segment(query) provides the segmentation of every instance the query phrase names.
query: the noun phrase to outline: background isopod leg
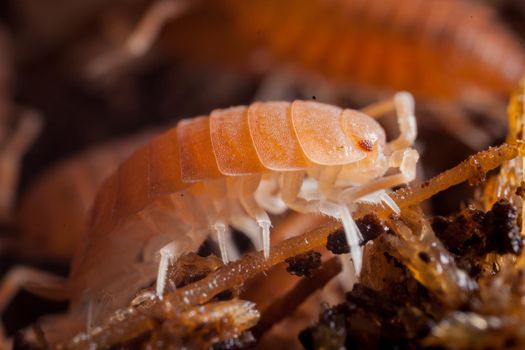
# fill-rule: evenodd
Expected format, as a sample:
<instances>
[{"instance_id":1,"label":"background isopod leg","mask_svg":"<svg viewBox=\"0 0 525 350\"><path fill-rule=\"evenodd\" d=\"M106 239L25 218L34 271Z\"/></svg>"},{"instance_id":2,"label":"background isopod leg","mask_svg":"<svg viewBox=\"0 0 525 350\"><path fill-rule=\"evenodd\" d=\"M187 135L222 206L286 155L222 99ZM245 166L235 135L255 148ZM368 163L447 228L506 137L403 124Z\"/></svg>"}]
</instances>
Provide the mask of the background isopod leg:
<instances>
[{"instance_id":1,"label":"background isopod leg","mask_svg":"<svg viewBox=\"0 0 525 350\"><path fill-rule=\"evenodd\" d=\"M294 71L292 67L288 67L275 70L263 78L253 100L260 101L291 100L294 98L294 88L296 87L298 78L298 73Z\"/></svg>"},{"instance_id":2,"label":"background isopod leg","mask_svg":"<svg viewBox=\"0 0 525 350\"><path fill-rule=\"evenodd\" d=\"M394 140L388 143L388 149L391 151L402 149L410 146L414 143L417 133L417 127L415 115L415 105L413 96L407 92L399 92L391 99L384 100L361 109L361 111L374 118L376 118L395 110L397 114L398 124L400 131L400 135Z\"/></svg>"},{"instance_id":3,"label":"background isopod leg","mask_svg":"<svg viewBox=\"0 0 525 350\"><path fill-rule=\"evenodd\" d=\"M2 140L0 152L0 219L4 221L10 219L18 182L21 159L31 145L39 134L42 127L42 119L35 111L27 109L22 109L19 114L16 126L6 140Z\"/></svg>"},{"instance_id":4,"label":"background isopod leg","mask_svg":"<svg viewBox=\"0 0 525 350\"><path fill-rule=\"evenodd\" d=\"M2 315L14 296L22 289L31 285L37 285L42 286L51 285L55 285L60 282L64 282L62 278L49 273L45 271L40 270L25 266L16 266L11 268L0 283L0 315ZM5 343L5 339L3 339L3 325L0 319L0 347Z\"/></svg>"},{"instance_id":5,"label":"background isopod leg","mask_svg":"<svg viewBox=\"0 0 525 350\"><path fill-rule=\"evenodd\" d=\"M271 221L268 215L259 205L255 200L254 194L258 187L261 179L260 175L244 176L240 178L241 184L240 202L249 215L256 220L258 226L260 227L263 244L263 250L265 258L269 256L270 244L270 233Z\"/></svg>"},{"instance_id":6,"label":"background isopod leg","mask_svg":"<svg viewBox=\"0 0 525 350\"><path fill-rule=\"evenodd\" d=\"M456 106L440 104L439 105L427 106L433 113L437 120L445 130L469 147L474 150L479 150L484 148L491 143L491 139L489 135L474 124L470 119L466 113Z\"/></svg>"}]
</instances>

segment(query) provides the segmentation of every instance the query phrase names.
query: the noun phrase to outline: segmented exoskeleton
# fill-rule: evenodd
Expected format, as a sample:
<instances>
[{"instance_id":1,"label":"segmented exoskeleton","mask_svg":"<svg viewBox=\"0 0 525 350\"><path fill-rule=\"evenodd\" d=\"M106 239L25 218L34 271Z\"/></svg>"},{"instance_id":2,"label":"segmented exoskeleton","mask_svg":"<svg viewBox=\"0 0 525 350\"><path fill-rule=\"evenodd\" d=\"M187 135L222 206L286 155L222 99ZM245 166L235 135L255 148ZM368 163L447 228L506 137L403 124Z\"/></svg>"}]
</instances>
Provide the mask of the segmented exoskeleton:
<instances>
[{"instance_id":1,"label":"segmented exoskeleton","mask_svg":"<svg viewBox=\"0 0 525 350\"><path fill-rule=\"evenodd\" d=\"M202 1L160 0L149 9L125 43L119 57L127 55L132 59L144 54L161 32L161 46L186 57L197 57L208 63L219 61L239 66L244 64L261 71L268 60L260 57L260 48L275 59L273 67L287 63L331 78L344 84L354 84L393 91L407 90L419 97L432 101L465 103L473 107L483 105L496 97L504 97L514 89L525 66L525 51L518 38L501 22L493 9L479 2L468 0L292 0L284 2L275 0L220 0L212 2ZM98 67L107 60L95 60L90 68ZM170 23L164 32L159 29L164 23ZM193 40L181 40L189 35ZM101 65L109 69L112 65Z\"/></svg>"},{"instance_id":2,"label":"segmented exoskeleton","mask_svg":"<svg viewBox=\"0 0 525 350\"><path fill-rule=\"evenodd\" d=\"M170 47L184 55L195 54L203 60L218 59L239 64L239 56L247 60L254 57L254 48L262 49L277 59L276 64L289 63L329 77L345 84L351 83L390 90L406 89L419 97L434 101L466 103L474 107L485 102L482 98L504 97L514 89L525 66L525 51L518 38L501 22L493 9L478 2L465 0L293 0L284 2L272 0L221 0L214 2L192 2L185 16L178 14L168 28L164 47ZM185 35L193 35L195 40L175 40ZM206 43L208 37L214 38Z\"/></svg>"},{"instance_id":3,"label":"segmented exoskeleton","mask_svg":"<svg viewBox=\"0 0 525 350\"><path fill-rule=\"evenodd\" d=\"M419 96L434 99L456 100L477 104L484 102L478 100L480 94L505 96L513 89L522 73L525 63L525 51L517 38L501 24L496 15L490 8L470 1L444 0L295 0L283 2L260 0L251 1L223 0L224 6L235 12L233 18L237 21L239 32L258 42L272 54L344 82L357 82L365 85L397 90L406 89Z\"/></svg>"}]
</instances>

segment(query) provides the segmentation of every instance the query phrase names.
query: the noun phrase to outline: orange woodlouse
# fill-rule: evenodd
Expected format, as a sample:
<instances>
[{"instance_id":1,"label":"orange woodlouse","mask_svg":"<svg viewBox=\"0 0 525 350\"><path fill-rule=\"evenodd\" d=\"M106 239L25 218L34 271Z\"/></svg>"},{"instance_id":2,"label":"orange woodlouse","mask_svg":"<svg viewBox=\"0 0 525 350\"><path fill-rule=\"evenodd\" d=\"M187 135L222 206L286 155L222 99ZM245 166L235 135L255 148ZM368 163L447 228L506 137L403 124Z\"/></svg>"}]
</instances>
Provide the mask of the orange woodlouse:
<instances>
[{"instance_id":1,"label":"orange woodlouse","mask_svg":"<svg viewBox=\"0 0 525 350\"><path fill-rule=\"evenodd\" d=\"M525 66L525 52L519 40L499 19L493 9L481 3L468 0L293 0L284 2L272 0L223 0L212 2L199 1L159 0L151 6L123 46L120 55L128 54L132 58L145 54L160 33L163 24L169 24L160 39L162 47L182 55L197 57L207 63L218 60L227 63L261 66L260 61L253 60L259 47L277 59L277 64L290 63L324 75L342 83L351 83L394 91L405 90L431 101L462 102L474 108L485 102L482 98L505 97L514 89ZM100 60L89 66L96 71L95 66L105 60ZM191 35L193 40L176 40Z\"/></svg>"},{"instance_id":2,"label":"orange woodlouse","mask_svg":"<svg viewBox=\"0 0 525 350\"><path fill-rule=\"evenodd\" d=\"M262 235L265 255L269 253L269 236L271 223L266 211L281 212L288 208L301 212L320 212L342 220L350 243L355 268L359 272L361 263L360 234L350 214L355 202L360 200L381 201L396 211L398 207L383 190L410 181L414 178L418 152L410 148L416 135L413 97L407 93L397 93L394 98L357 111L309 101L254 103L248 106L213 111L209 116L183 120L176 127L154 138L120 165L101 187L94 204L90 229L74 259L67 287L46 294L67 296L71 300L70 311L67 327L79 329L85 325L86 319L99 320L104 315L129 301L139 289L157 279L156 291L158 296L162 296L168 263L185 252L196 251L211 231L217 234L223 259L228 260L226 236L228 225L240 227L251 236ZM387 144L383 130L373 118L393 109L397 111L400 136ZM50 340L54 329L58 336L64 332L64 324L46 327ZM388 168L399 168L401 173L384 176ZM247 223L256 223L256 232L250 232ZM160 262L155 262L155 257L160 250Z\"/></svg>"},{"instance_id":3,"label":"orange woodlouse","mask_svg":"<svg viewBox=\"0 0 525 350\"><path fill-rule=\"evenodd\" d=\"M419 96L433 99L454 100L475 106L485 102L479 98L493 95L506 96L516 85L523 71L525 63L525 51L519 41L498 19L496 15L489 7L470 1L442 0L316 0L308 1L296 0L284 2L259 0L251 1L224 0L224 4L233 12L240 33L257 42L279 58L286 59L344 82L358 82L365 85L397 90L406 89Z\"/></svg>"}]
</instances>

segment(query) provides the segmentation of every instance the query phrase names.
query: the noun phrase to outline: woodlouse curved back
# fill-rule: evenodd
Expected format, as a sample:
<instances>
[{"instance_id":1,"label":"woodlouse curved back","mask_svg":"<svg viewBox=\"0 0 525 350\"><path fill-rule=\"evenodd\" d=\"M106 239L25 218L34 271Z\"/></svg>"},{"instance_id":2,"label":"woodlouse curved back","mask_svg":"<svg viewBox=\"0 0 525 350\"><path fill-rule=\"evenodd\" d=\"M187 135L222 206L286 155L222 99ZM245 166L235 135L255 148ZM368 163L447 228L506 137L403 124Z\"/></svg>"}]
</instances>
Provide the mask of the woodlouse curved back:
<instances>
[{"instance_id":1,"label":"woodlouse curved back","mask_svg":"<svg viewBox=\"0 0 525 350\"><path fill-rule=\"evenodd\" d=\"M240 59L249 60L254 48L262 48L278 59L326 76L345 84L351 83L394 91L407 90L421 97L450 100L475 99L478 91L507 96L517 83L525 66L525 51L517 38L501 22L490 8L474 1L433 0L290 0L285 2L274 0L223 0L212 3L203 2L204 9L196 9L188 21L181 19L185 26L173 26L173 35L180 36L190 31L207 38L202 28L194 28L193 23L215 23L219 17L228 23L218 28L211 28L207 32L227 31L229 36L220 37L210 44L216 53L207 51L203 57L223 58L231 51L230 62L237 63ZM182 54L200 50L184 47Z\"/></svg>"},{"instance_id":2,"label":"woodlouse curved back","mask_svg":"<svg viewBox=\"0 0 525 350\"><path fill-rule=\"evenodd\" d=\"M442 0L367 0L315 0L307 1L295 0L284 2L257 0L248 2L224 0L238 13L235 17L239 22L239 27L253 39L257 38L271 52L277 56L324 73L338 80L352 81L399 90L409 90L421 95L453 98L456 94L460 95L475 85L497 93L506 93L512 89L521 75L525 62L525 54L516 37L499 22L494 13L484 6L468 1Z\"/></svg>"},{"instance_id":3,"label":"woodlouse curved back","mask_svg":"<svg viewBox=\"0 0 525 350\"><path fill-rule=\"evenodd\" d=\"M156 137L148 144L139 149L119 166L116 172L108 178L102 187L94 204L90 231L92 235L107 235L123 219L142 210L160 197L184 190L197 181L204 181L217 178L219 170L224 176L238 176L268 172L277 169L281 171L292 171L316 164L340 165L355 162L366 157L366 152L359 149L354 135L361 133L353 128L363 126L362 114L356 113L357 123L343 126L342 117L349 114L340 108L315 102L296 101L292 103L282 102L256 103L246 107L236 107L213 111L209 118L203 117L182 121L174 128ZM377 123L366 116L369 120L368 127L376 124L376 136L367 135L372 140L384 140L384 133ZM283 155L282 150L290 140L293 151ZM268 113L271 119L283 125L268 124ZM373 131L369 128L363 131L369 134ZM264 163L272 165L265 168ZM259 115L263 123L259 124ZM282 131L281 126L288 128Z\"/></svg>"}]
</instances>

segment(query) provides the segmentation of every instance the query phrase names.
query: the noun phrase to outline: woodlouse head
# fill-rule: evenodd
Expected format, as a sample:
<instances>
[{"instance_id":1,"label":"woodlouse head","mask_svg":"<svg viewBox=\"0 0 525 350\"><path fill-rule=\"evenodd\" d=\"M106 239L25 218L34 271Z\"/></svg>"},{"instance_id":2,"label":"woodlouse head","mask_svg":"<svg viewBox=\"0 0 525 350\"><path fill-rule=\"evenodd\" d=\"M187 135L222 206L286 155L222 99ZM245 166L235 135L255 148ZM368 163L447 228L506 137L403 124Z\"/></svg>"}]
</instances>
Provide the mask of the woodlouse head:
<instances>
[{"instance_id":1,"label":"woodlouse head","mask_svg":"<svg viewBox=\"0 0 525 350\"><path fill-rule=\"evenodd\" d=\"M376 154L379 149L383 149L386 142L386 138L385 133L381 126L373 119L364 113L354 110L345 110L342 115L342 120L341 120L343 128L348 138L353 139L356 149L357 150L364 153L365 157L375 157L372 153ZM377 147L379 145L382 147Z\"/></svg>"},{"instance_id":2,"label":"woodlouse head","mask_svg":"<svg viewBox=\"0 0 525 350\"><path fill-rule=\"evenodd\" d=\"M368 139L362 139L358 141L358 146L359 146L361 150L363 150L367 152L371 152L373 150L374 142Z\"/></svg>"}]
</instances>

